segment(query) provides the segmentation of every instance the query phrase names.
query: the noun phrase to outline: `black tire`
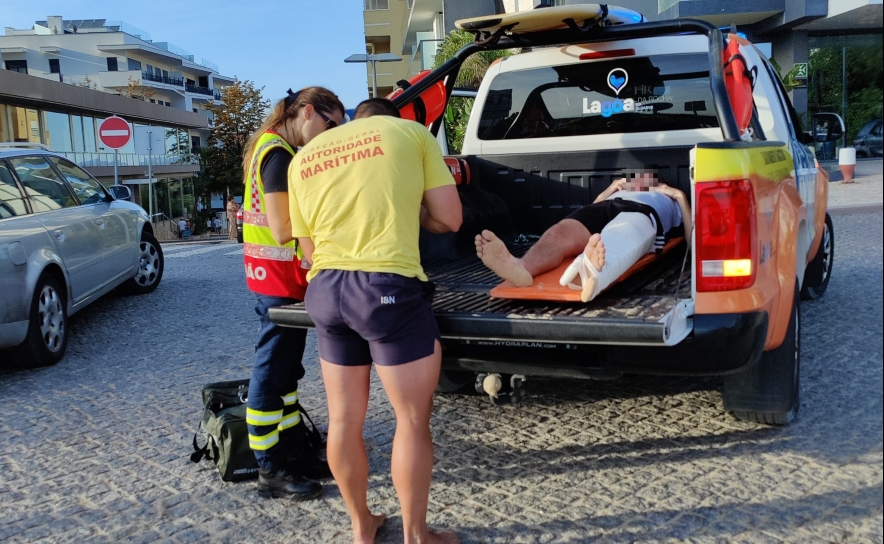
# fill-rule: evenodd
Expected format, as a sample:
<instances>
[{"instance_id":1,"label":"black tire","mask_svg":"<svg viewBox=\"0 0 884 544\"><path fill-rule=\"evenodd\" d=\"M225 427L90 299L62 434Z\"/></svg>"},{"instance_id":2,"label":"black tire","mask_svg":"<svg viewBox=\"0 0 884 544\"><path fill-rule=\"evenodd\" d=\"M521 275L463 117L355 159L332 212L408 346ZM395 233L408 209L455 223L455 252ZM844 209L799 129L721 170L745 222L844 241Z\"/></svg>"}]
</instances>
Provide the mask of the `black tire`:
<instances>
[{"instance_id":1,"label":"black tire","mask_svg":"<svg viewBox=\"0 0 884 544\"><path fill-rule=\"evenodd\" d=\"M54 365L62 359L66 350L68 337L67 332L66 292L59 281L49 273L44 273L37 282L30 307L29 324L26 339L22 344L11 350L10 361L13 368L22 370Z\"/></svg>"},{"instance_id":2,"label":"black tire","mask_svg":"<svg viewBox=\"0 0 884 544\"><path fill-rule=\"evenodd\" d=\"M835 242L833 225L831 217L827 212L824 224L824 230L816 256L806 268L801 293L802 300L814 300L822 296L826 290L832 273L834 260L834 248Z\"/></svg>"},{"instance_id":3,"label":"black tire","mask_svg":"<svg viewBox=\"0 0 884 544\"><path fill-rule=\"evenodd\" d=\"M474 391L475 372L470 371L448 370L442 370L440 373L439 382L436 391L442 393L462 393Z\"/></svg>"},{"instance_id":4,"label":"black tire","mask_svg":"<svg viewBox=\"0 0 884 544\"><path fill-rule=\"evenodd\" d=\"M785 425L793 421L799 409L800 401L800 339L801 333L800 304L798 289L796 284L791 316L783 343L778 347L763 353L759 362L746 370L725 376L723 391L724 409L732 411L739 420L770 425Z\"/></svg>"},{"instance_id":5,"label":"black tire","mask_svg":"<svg viewBox=\"0 0 884 544\"><path fill-rule=\"evenodd\" d=\"M162 279L164 268L164 258L161 246L154 236L147 232L143 232L139 246L139 266L137 274L124 284L124 289L128 294L141 295L149 293L155 290Z\"/></svg>"}]
</instances>

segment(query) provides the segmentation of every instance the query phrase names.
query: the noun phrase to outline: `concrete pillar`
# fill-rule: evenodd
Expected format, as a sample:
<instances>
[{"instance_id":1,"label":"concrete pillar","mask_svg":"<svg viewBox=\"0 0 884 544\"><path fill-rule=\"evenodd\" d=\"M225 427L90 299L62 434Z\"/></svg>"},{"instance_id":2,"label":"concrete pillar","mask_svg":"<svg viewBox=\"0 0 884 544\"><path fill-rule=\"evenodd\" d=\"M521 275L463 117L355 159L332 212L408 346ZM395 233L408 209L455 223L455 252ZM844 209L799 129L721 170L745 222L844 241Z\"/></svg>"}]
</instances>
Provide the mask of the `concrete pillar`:
<instances>
[{"instance_id":1,"label":"concrete pillar","mask_svg":"<svg viewBox=\"0 0 884 544\"><path fill-rule=\"evenodd\" d=\"M799 30L782 30L780 34L772 38L772 55L782 70L781 76L785 76L793 67L795 63L808 62L809 48L808 32ZM800 119L805 120L807 109L807 88L792 90L789 95L794 108Z\"/></svg>"}]
</instances>

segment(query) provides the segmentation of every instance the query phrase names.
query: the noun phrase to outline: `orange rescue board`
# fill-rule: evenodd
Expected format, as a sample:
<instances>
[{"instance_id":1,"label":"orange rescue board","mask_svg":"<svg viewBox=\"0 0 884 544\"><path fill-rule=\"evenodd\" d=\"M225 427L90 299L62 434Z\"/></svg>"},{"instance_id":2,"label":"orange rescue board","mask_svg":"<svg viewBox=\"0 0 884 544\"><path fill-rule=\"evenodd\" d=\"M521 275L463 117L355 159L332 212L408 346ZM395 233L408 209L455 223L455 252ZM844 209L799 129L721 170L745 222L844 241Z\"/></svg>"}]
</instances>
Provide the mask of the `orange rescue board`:
<instances>
[{"instance_id":1,"label":"orange rescue board","mask_svg":"<svg viewBox=\"0 0 884 544\"><path fill-rule=\"evenodd\" d=\"M526 300L539 300L573 302L580 302L580 291L561 286L559 280L573 259L568 259L557 268L536 277L533 284L528 287L518 287L507 281L493 288L489 293L492 298ZM668 241L660 254L650 253L644 255L611 285L614 285L626 279L633 274L647 267L660 257L670 252L684 242L684 237L677 237Z\"/></svg>"}]
</instances>

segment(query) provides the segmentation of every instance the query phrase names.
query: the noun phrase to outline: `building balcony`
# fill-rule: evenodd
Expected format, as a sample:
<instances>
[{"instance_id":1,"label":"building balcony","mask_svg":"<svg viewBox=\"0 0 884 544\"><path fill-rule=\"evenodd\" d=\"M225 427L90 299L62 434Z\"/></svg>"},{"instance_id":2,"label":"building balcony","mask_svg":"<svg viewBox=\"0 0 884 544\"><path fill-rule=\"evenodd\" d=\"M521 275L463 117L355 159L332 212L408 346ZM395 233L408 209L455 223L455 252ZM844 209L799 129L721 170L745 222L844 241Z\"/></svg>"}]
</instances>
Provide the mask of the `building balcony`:
<instances>
[{"instance_id":1,"label":"building balcony","mask_svg":"<svg viewBox=\"0 0 884 544\"><path fill-rule=\"evenodd\" d=\"M209 96L213 96L213 90L206 87L203 87L191 84L185 84L185 91L191 93L199 94Z\"/></svg>"},{"instance_id":2,"label":"building balcony","mask_svg":"<svg viewBox=\"0 0 884 544\"><path fill-rule=\"evenodd\" d=\"M185 84L183 78L174 78L150 72L142 71L141 74L141 78L143 82L147 82L160 83L173 86L180 88Z\"/></svg>"},{"instance_id":3,"label":"building balcony","mask_svg":"<svg viewBox=\"0 0 884 544\"><path fill-rule=\"evenodd\" d=\"M412 0L407 16L402 22L401 33L403 39L402 54L411 54L414 47L417 47L419 42L418 33L429 32L434 32L437 15L443 11L443 0ZM444 37L444 30L441 31Z\"/></svg>"},{"instance_id":4,"label":"building balcony","mask_svg":"<svg viewBox=\"0 0 884 544\"><path fill-rule=\"evenodd\" d=\"M97 82L101 87L111 89L119 89L129 87L132 82L136 82L137 85L144 87L149 87L168 90L182 90L184 83L184 79L166 77L137 70L127 70L123 71L102 71L98 73L99 77Z\"/></svg>"}]
</instances>

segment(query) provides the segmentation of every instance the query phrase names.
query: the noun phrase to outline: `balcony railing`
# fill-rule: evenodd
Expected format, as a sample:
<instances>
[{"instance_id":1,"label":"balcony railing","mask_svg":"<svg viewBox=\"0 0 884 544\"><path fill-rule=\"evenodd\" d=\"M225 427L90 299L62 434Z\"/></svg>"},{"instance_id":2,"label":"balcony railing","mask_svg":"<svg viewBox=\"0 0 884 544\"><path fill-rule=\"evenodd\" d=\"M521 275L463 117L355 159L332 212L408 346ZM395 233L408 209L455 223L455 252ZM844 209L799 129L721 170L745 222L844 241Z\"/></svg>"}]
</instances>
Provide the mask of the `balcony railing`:
<instances>
[{"instance_id":1,"label":"balcony railing","mask_svg":"<svg viewBox=\"0 0 884 544\"><path fill-rule=\"evenodd\" d=\"M180 87L184 85L184 80L181 78L173 78L156 74L151 72L143 71L142 74L142 78L143 80L166 84L175 86Z\"/></svg>"},{"instance_id":2,"label":"balcony railing","mask_svg":"<svg viewBox=\"0 0 884 544\"><path fill-rule=\"evenodd\" d=\"M64 151L56 153L64 156L84 168L114 166L114 153L82 152L71 152ZM185 165L199 164L198 155L190 153L182 154L155 154L150 156L151 165ZM119 153L119 166L141 166L146 167L148 163L148 155L142 154Z\"/></svg>"},{"instance_id":3,"label":"balcony railing","mask_svg":"<svg viewBox=\"0 0 884 544\"><path fill-rule=\"evenodd\" d=\"M190 84L186 84L185 87L186 92L188 92L210 96L214 95L213 94L213 90L209 88Z\"/></svg>"}]
</instances>

